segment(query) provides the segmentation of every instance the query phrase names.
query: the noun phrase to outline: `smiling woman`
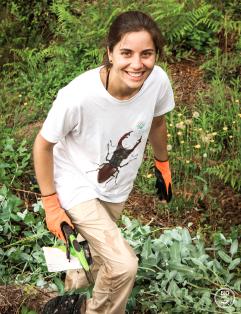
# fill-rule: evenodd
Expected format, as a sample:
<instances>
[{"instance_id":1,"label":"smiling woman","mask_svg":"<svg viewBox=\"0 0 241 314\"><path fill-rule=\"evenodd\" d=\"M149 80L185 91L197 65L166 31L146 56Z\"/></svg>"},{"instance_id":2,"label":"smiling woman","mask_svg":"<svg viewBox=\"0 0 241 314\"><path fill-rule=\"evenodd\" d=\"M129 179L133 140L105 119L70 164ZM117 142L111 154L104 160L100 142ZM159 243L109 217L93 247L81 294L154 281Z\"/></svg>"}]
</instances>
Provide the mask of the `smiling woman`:
<instances>
[{"instance_id":1,"label":"smiling woman","mask_svg":"<svg viewBox=\"0 0 241 314\"><path fill-rule=\"evenodd\" d=\"M125 34L122 38L114 47L112 52L108 46L108 57L112 65L107 72L106 77L108 74L110 78L109 83L108 90L111 95L119 99L123 99L130 98L136 94L153 69L156 57L156 53L153 41L150 33L144 30L136 32L132 32ZM101 77L104 84L104 76Z\"/></svg>"},{"instance_id":2,"label":"smiling woman","mask_svg":"<svg viewBox=\"0 0 241 314\"><path fill-rule=\"evenodd\" d=\"M34 144L34 161L36 174L42 195L42 200L46 215L47 226L52 233L64 241L61 226L62 222L66 222L87 240L93 255L93 275L96 280L91 299L83 302L68 302L68 314L76 311L89 314L95 313L124 314L127 301L133 286L138 265L138 260L133 250L124 239L115 222L120 217L124 204L130 193L139 168L141 164L148 137L155 155L155 168L157 193L160 199L169 202L172 196L171 177L167 152L167 138L165 114L174 108L174 99L170 82L164 70L155 64L162 51L162 43L159 29L150 16L138 11L130 11L121 14L112 22L107 39L106 53L103 65L81 74L66 86L60 90ZM66 283L69 289L80 288L86 285L83 274L74 272L67 274ZM46 313L52 313L53 309L46 309ZM54 313L60 313L61 309L56 308ZM57 307L57 302L51 302Z\"/></svg>"}]
</instances>

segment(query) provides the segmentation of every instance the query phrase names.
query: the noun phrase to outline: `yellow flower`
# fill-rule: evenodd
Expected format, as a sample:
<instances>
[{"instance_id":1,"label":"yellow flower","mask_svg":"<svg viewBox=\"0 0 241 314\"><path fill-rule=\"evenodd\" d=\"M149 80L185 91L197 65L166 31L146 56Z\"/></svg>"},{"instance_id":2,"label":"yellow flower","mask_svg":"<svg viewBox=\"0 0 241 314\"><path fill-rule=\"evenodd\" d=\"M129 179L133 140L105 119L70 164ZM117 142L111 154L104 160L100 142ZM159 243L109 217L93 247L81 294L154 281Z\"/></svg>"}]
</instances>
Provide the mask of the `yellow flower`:
<instances>
[{"instance_id":1,"label":"yellow flower","mask_svg":"<svg viewBox=\"0 0 241 314\"><path fill-rule=\"evenodd\" d=\"M150 173L150 174L145 175L147 176L145 177L150 178L154 175Z\"/></svg>"},{"instance_id":2,"label":"yellow flower","mask_svg":"<svg viewBox=\"0 0 241 314\"><path fill-rule=\"evenodd\" d=\"M217 132L213 132L212 135L213 136L217 135Z\"/></svg>"},{"instance_id":3,"label":"yellow flower","mask_svg":"<svg viewBox=\"0 0 241 314\"><path fill-rule=\"evenodd\" d=\"M239 99L238 99L234 101L237 103L239 103Z\"/></svg>"},{"instance_id":4,"label":"yellow flower","mask_svg":"<svg viewBox=\"0 0 241 314\"><path fill-rule=\"evenodd\" d=\"M189 164L190 162L190 160L186 160L186 164Z\"/></svg>"},{"instance_id":5,"label":"yellow flower","mask_svg":"<svg viewBox=\"0 0 241 314\"><path fill-rule=\"evenodd\" d=\"M180 131L176 133L178 134L177 135L181 136L182 134L182 132Z\"/></svg>"},{"instance_id":6,"label":"yellow flower","mask_svg":"<svg viewBox=\"0 0 241 314\"><path fill-rule=\"evenodd\" d=\"M213 139L209 141L213 143L215 141Z\"/></svg>"},{"instance_id":7,"label":"yellow flower","mask_svg":"<svg viewBox=\"0 0 241 314\"><path fill-rule=\"evenodd\" d=\"M200 131L202 131L202 128L197 129Z\"/></svg>"},{"instance_id":8,"label":"yellow flower","mask_svg":"<svg viewBox=\"0 0 241 314\"><path fill-rule=\"evenodd\" d=\"M234 137L231 135L228 137L231 139Z\"/></svg>"},{"instance_id":9,"label":"yellow flower","mask_svg":"<svg viewBox=\"0 0 241 314\"><path fill-rule=\"evenodd\" d=\"M168 125L171 127L174 125L172 123Z\"/></svg>"},{"instance_id":10,"label":"yellow flower","mask_svg":"<svg viewBox=\"0 0 241 314\"><path fill-rule=\"evenodd\" d=\"M183 140L179 142L182 144L185 142Z\"/></svg>"},{"instance_id":11,"label":"yellow flower","mask_svg":"<svg viewBox=\"0 0 241 314\"><path fill-rule=\"evenodd\" d=\"M180 117L181 115L182 117L182 113L181 113L176 114Z\"/></svg>"},{"instance_id":12,"label":"yellow flower","mask_svg":"<svg viewBox=\"0 0 241 314\"><path fill-rule=\"evenodd\" d=\"M225 126L224 128L223 126L223 130L226 131L229 129Z\"/></svg>"},{"instance_id":13,"label":"yellow flower","mask_svg":"<svg viewBox=\"0 0 241 314\"><path fill-rule=\"evenodd\" d=\"M198 144L193 147L199 149L201 146L202 145Z\"/></svg>"},{"instance_id":14,"label":"yellow flower","mask_svg":"<svg viewBox=\"0 0 241 314\"><path fill-rule=\"evenodd\" d=\"M167 136L168 138L171 137L171 134L168 133Z\"/></svg>"},{"instance_id":15,"label":"yellow flower","mask_svg":"<svg viewBox=\"0 0 241 314\"><path fill-rule=\"evenodd\" d=\"M239 114L238 115L241 119L241 114Z\"/></svg>"},{"instance_id":16,"label":"yellow flower","mask_svg":"<svg viewBox=\"0 0 241 314\"><path fill-rule=\"evenodd\" d=\"M231 122L234 124L236 124L236 121Z\"/></svg>"}]
</instances>

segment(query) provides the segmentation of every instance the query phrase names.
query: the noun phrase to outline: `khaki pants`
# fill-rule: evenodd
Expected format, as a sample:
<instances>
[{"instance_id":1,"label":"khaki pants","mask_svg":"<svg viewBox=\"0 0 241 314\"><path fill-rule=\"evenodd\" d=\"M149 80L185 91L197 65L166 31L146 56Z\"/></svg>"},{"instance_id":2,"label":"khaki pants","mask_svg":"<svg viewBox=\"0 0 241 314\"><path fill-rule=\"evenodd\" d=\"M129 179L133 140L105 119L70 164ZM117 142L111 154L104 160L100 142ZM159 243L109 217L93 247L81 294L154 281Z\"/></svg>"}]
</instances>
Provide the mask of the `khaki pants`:
<instances>
[{"instance_id":1,"label":"khaki pants","mask_svg":"<svg viewBox=\"0 0 241 314\"><path fill-rule=\"evenodd\" d=\"M124 203L116 204L102 201L98 199L94 199L80 204L71 209L67 212L79 233L88 241L91 251L93 259L92 273L95 279L95 283L92 298L87 301L85 314L124 314L127 301L133 287L138 265L138 260L134 252L122 235L116 224L116 220L120 217ZM88 282L83 271L68 271L66 276L65 289L74 289L87 286Z\"/></svg>"}]
</instances>

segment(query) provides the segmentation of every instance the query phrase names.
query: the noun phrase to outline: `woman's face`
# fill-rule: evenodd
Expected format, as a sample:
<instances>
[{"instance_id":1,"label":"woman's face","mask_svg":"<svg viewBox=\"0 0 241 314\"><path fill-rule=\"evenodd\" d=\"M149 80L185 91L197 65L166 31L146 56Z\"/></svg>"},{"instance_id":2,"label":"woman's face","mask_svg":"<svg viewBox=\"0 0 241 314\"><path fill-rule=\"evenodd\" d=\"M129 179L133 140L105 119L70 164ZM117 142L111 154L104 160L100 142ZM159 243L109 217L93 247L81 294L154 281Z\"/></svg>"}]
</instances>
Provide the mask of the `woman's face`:
<instances>
[{"instance_id":1,"label":"woman's face","mask_svg":"<svg viewBox=\"0 0 241 314\"><path fill-rule=\"evenodd\" d=\"M132 92L139 89L142 85L151 72L153 68L155 63L156 57L155 47L151 36L149 32L142 30L142 31L126 33L118 43L114 47L112 52L108 51L109 60L113 61L111 70L112 82L119 85L121 89L131 90L129 91Z\"/></svg>"}]
</instances>

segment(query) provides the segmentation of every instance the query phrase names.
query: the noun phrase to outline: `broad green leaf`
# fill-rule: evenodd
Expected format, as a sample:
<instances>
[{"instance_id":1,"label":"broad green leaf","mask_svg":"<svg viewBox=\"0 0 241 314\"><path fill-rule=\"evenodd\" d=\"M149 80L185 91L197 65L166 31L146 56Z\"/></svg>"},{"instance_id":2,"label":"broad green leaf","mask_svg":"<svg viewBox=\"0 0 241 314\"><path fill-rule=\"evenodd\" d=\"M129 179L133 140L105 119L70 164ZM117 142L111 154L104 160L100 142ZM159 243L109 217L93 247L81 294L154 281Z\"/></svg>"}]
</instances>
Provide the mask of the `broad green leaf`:
<instances>
[{"instance_id":1,"label":"broad green leaf","mask_svg":"<svg viewBox=\"0 0 241 314\"><path fill-rule=\"evenodd\" d=\"M237 258L233 260L228 267L229 270L232 270L236 268L236 266L240 265L240 263L241 259L239 258Z\"/></svg>"},{"instance_id":2,"label":"broad green leaf","mask_svg":"<svg viewBox=\"0 0 241 314\"><path fill-rule=\"evenodd\" d=\"M182 237L183 241L183 243L187 244L191 244L192 240L189 232L188 229L185 228L181 230Z\"/></svg>"},{"instance_id":3,"label":"broad green leaf","mask_svg":"<svg viewBox=\"0 0 241 314\"><path fill-rule=\"evenodd\" d=\"M231 263L232 261L231 257L228 255L223 251L220 250L217 252L220 258L227 263Z\"/></svg>"},{"instance_id":4,"label":"broad green leaf","mask_svg":"<svg viewBox=\"0 0 241 314\"><path fill-rule=\"evenodd\" d=\"M176 228L177 229L168 230L166 230L165 229L164 234L168 235L171 239L178 241L181 241L182 239L182 238L180 234L180 230Z\"/></svg>"},{"instance_id":5,"label":"broad green leaf","mask_svg":"<svg viewBox=\"0 0 241 314\"><path fill-rule=\"evenodd\" d=\"M53 280L58 289L58 290L60 293L64 293L64 285L63 281L56 277L53 279Z\"/></svg>"},{"instance_id":6,"label":"broad green leaf","mask_svg":"<svg viewBox=\"0 0 241 314\"><path fill-rule=\"evenodd\" d=\"M174 262L179 262L181 261L180 250L180 243L178 242L174 242L170 248L170 260Z\"/></svg>"},{"instance_id":7,"label":"broad green leaf","mask_svg":"<svg viewBox=\"0 0 241 314\"><path fill-rule=\"evenodd\" d=\"M232 243L230 248L230 252L232 256L237 253L238 247L238 241L236 238Z\"/></svg>"},{"instance_id":8,"label":"broad green leaf","mask_svg":"<svg viewBox=\"0 0 241 314\"><path fill-rule=\"evenodd\" d=\"M235 290L240 291L241 289L241 278L240 278L236 280L234 284L234 289L237 289Z\"/></svg>"},{"instance_id":9,"label":"broad green leaf","mask_svg":"<svg viewBox=\"0 0 241 314\"><path fill-rule=\"evenodd\" d=\"M151 239L149 238L145 241L141 255L144 259L148 259L151 255L153 255L152 249L151 246Z\"/></svg>"}]
</instances>

